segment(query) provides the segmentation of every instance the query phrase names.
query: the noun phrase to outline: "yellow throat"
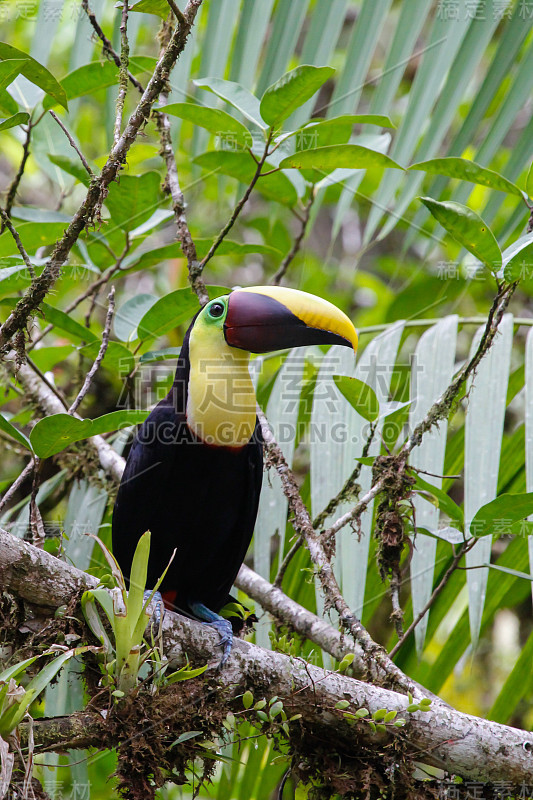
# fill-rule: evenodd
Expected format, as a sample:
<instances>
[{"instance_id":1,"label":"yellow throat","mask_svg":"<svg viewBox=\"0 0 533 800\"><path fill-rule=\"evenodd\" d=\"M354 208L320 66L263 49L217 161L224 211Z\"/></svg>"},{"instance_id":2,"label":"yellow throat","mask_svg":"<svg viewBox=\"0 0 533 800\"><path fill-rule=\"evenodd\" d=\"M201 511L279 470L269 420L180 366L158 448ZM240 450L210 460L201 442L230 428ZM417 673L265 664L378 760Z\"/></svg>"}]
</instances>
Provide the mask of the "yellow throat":
<instances>
[{"instance_id":1,"label":"yellow throat","mask_svg":"<svg viewBox=\"0 0 533 800\"><path fill-rule=\"evenodd\" d=\"M241 447L248 443L255 429L256 415L256 396L248 368L249 353L229 346L217 327L197 323L191 331L189 347L190 372L186 415L188 425L195 435L208 444L229 447Z\"/></svg>"}]
</instances>

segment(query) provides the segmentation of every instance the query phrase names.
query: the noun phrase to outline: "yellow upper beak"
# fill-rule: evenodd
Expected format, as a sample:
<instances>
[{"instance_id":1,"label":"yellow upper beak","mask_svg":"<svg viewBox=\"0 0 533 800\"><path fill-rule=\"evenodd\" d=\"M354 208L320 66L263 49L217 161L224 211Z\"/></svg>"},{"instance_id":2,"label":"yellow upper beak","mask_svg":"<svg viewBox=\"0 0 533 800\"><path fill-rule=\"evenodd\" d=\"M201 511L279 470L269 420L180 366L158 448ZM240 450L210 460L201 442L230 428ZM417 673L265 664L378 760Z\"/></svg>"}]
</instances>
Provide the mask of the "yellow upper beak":
<instances>
[{"instance_id":1,"label":"yellow upper beak","mask_svg":"<svg viewBox=\"0 0 533 800\"><path fill-rule=\"evenodd\" d=\"M317 332L316 343L335 343L335 337L340 337L339 344L345 344L357 351L358 339L357 333L349 317L330 302L309 293L285 287L271 286L260 286L236 289L230 297L226 336L230 345L230 330L255 328L258 333L261 328L266 335L266 326L278 326L285 320L276 314L278 304L287 310L287 326L288 342L280 347L292 346L290 339L289 315L293 316L308 328L309 335L313 331ZM251 300L250 294L258 296L255 303L246 303L246 295ZM261 296L277 302L270 304L267 299L261 306ZM265 352L267 351L244 346L252 352ZM319 331L324 332L324 337L320 337ZM327 337L328 332L334 336Z\"/></svg>"}]
</instances>

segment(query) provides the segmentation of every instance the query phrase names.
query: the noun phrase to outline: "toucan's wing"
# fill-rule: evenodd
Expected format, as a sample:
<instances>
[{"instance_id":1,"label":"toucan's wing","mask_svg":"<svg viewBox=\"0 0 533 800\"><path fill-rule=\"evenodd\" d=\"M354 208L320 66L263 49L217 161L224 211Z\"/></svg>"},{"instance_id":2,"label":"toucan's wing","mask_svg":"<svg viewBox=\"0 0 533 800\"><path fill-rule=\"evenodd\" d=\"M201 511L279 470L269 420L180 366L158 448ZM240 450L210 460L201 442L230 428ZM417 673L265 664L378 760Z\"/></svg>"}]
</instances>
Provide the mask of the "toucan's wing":
<instances>
[{"instance_id":1,"label":"toucan's wing","mask_svg":"<svg viewBox=\"0 0 533 800\"><path fill-rule=\"evenodd\" d=\"M146 530L151 530L154 520L154 509L160 508L162 503L168 503L167 477L172 466L174 443L184 422L169 403L160 403L151 413L139 429L129 452L114 507L112 528L113 532L113 552L126 576L128 576L133 556L138 540Z\"/></svg>"},{"instance_id":2,"label":"toucan's wing","mask_svg":"<svg viewBox=\"0 0 533 800\"><path fill-rule=\"evenodd\" d=\"M177 551L162 588L165 598L172 601L179 609L186 609L189 602L200 603L217 612L227 601L229 593L252 538L262 480L262 442L255 440L238 449L207 445L197 440L176 448L166 481L167 501L161 503L152 532L156 535L160 556L169 556L169 547L176 547Z\"/></svg>"}]
</instances>

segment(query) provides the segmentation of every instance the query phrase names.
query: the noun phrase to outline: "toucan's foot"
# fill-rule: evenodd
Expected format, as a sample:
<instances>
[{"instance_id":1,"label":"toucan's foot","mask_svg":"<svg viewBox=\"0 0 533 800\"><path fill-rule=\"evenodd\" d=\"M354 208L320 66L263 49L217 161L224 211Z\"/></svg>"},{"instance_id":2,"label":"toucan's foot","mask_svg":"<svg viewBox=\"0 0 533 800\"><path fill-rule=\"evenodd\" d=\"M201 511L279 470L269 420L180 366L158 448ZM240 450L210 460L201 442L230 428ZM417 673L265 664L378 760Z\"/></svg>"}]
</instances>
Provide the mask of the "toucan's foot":
<instances>
[{"instance_id":1,"label":"toucan's foot","mask_svg":"<svg viewBox=\"0 0 533 800\"><path fill-rule=\"evenodd\" d=\"M230 655L232 647L233 637L233 633L231 623L227 620L221 617L220 619L207 623L206 624L216 629L219 634L220 638L219 646L223 648L222 656L219 665L219 669L224 666Z\"/></svg>"},{"instance_id":2,"label":"toucan's foot","mask_svg":"<svg viewBox=\"0 0 533 800\"><path fill-rule=\"evenodd\" d=\"M147 608L150 614L151 620L153 620L158 628L164 618L165 610L163 599L160 591L155 591L149 605ZM143 596L145 605L152 595L152 590L145 590Z\"/></svg>"},{"instance_id":3,"label":"toucan's foot","mask_svg":"<svg viewBox=\"0 0 533 800\"><path fill-rule=\"evenodd\" d=\"M199 620L211 627L215 628L219 634L220 638L219 646L223 648L222 656L218 668L221 669L228 659L232 649L233 633L231 623L227 620L209 609L201 603L189 603L190 609Z\"/></svg>"}]
</instances>

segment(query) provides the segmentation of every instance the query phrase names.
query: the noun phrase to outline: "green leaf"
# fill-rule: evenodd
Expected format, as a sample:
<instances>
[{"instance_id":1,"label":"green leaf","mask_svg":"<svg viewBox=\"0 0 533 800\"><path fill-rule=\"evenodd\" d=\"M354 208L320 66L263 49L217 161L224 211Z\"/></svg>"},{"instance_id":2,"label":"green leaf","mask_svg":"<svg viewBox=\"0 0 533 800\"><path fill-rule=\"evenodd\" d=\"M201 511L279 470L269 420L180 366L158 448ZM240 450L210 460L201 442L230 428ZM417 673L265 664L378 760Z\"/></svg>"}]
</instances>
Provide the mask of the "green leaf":
<instances>
[{"instance_id":1,"label":"green leaf","mask_svg":"<svg viewBox=\"0 0 533 800\"><path fill-rule=\"evenodd\" d=\"M68 100L94 93L102 89L118 84L119 69L114 62L105 60L91 62L81 66L64 76L61 83ZM148 60L143 57L132 57L130 61L129 67L132 74L138 74L146 70ZM48 97L43 102L43 107L47 109L55 105Z\"/></svg>"},{"instance_id":2,"label":"green leaf","mask_svg":"<svg viewBox=\"0 0 533 800\"><path fill-rule=\"evenodd\" d=\"M120 376L125 376L133 371L135 364L135 358L128 348L124 345L118 342L111 341L108 344L102 363L103 366ZM80 347L78 351L89 358L94 360L97 356L101 345L100 341L94 341L84 346Z\"/></svg>"},{"instance_id":3,"label":"green leaf","mask_svg":"<svg viewBox=\"0 0 533 800\"><path fill-rule=\"evenodd\" d=\"M272 128L286 119L298 108L311 98L326 81L334 74L335 70L330 67L318 67L307 65L301 65L290 71L284 75L265 91L260 103L260 110L261 116Z\"/></svg>"},{"instance_id":4,"label":"green leaf","mask_svg":"<svg viewBox=\"0 0 533 800\"><path fill-rule=\"evenodd\" d=\"M508 525L524 520L533 513L533 492L531 493L503 494L480 508L475 515L470 525L470 534L476 538L494 533L494 528L496 524L500 526L504 523Z\"/></svg>"},{"instance_id":5,"label":"green leaf","mask_svg":"<svg viewBox=\"0 0 533 800\"><path fill-rule=\"evenodd\" d=\"M34 222L42 224L59 223L65 225L71 222L72 217L61 212L30 206L15 206L12 211L12 217L28 222Z\"/></svg>"},{"instance_id":6,"label":"green leaf","mask_svg":"<svg viewBox=\"0 0 533 800\"><path fill-rule=\"evenodd\" d=\"M365 419L370 422L374 422L379 417L379 402L373 389L367 384L356 378L338 375L333 375L333 379L340 391L353 408Z\"/></svg>"},{"instance_id":7,"label":"green leaf","mask_svg":"<svg viewBox=\"0 0 533 800\"><path fill-rule=\"evenodd\" d=\"M113 182L109 187L109 192L105 203L111 215L112 223L124 230L130 231L137 227L147 220L161 203L162 197L160 186L161 179L159 173L152 171L136 176L121 174L119 183Z\"/></svg>"},{"instance_id":8,"label":"green leaf","mask_svg":"<svg viewBox=\"0 0 533 800\"><path fill-rule=\"evenodd\" d=\"M138 540L132 560L128 593L126 602L127 614L131 636L133 636L142 613L146 619L142 630L146 627L149 615L144 608L144 601L143 597L147 579L151 537L150 531L146 531ZM140 641L133 641L129 644L129 648L142 642L142 637Z\"/></svg>"},{"instance_id":9,"label":"green leaf","mask_svg":"<svg viewBox=\"0 0 533 800\"><path fill-rule=\"evenodd\" d=\"M149 351L140 356L139 362L142 364L155 363L167 360L174 360L178 358L181 351L181 347L169 347L158 350Z\"/></svg>"},{"instance_id":10,"label":"green leaf","mask_svg":"<svg viewBox=\"0 0 533 800\"><path fill-rule=\"evenodd\" d=\"M428 197L420 197L421 202L425 205L438 222L449 232L452 237L466 248L472 254L486 265L491 272L496 273L502 267L502 255L495 237L490 228L477 213L462 204L451 201L440 202Z\"/></svg>"},{"instance_id":11,"label":"green leaf","mask_svg":"<svg viewBox=\"0 0 533 800\"><path fill-rule=\"evenodd\" d=\"M44 418L37 422L30 435L30 441L37 456L41 458L47 458L60 452L71 444L96 435L118 430L122 428L142 423L146 418L149 412L141 410L124 410L108 413L93 420L89 419L80 420L66 413L55 414Z\"/></svg>"},{"instance_id":12,"label":"green leaf","mask_svg":"<svg viewBox=\"0 0 533 800\"><path fill-rule=\"evenodd\" d=\"M299 151L281 161L280 165L281 169L290 168L313 170L313 180L320 180L324 174L337 168L362 169L377 167L387 167L404 170L401 166L387 156L375 150L355 144L340 145L321 147Z\"/></svg>"},{"instance_id":13,"label":"green leaf","mask_svg":"<svg viewBox=\"0 0 533 800\"><path fill-rule=\"evenodd\" d=\"M13 81L22 70L22 69L27 63L28 59L26 58L21 59L17 58L12 59L7 59L1 62L0 63L0 90L5 90Z\"/></svg>"},{"instance_id":14,"label":"green leaf","mask_svg":"<svg viewBox=\"0 0 533 800\"><path fill-rule=\"evenodd\" d=\"M169 747L173 747L198 736L202 735L202 731L189 731L181 734Z\"/></svg>"},{"instance_id":15,"label":"green leaf","mask_svg":"<svg viewBox=\"0 0 533 800\"><path fill-rule=\"evenodd\" d=\"M522 280L528 285L533 285L533 234L526 234L518 239L503 252L502 257L503 271L504 277L507 282L513 282L517 280Z\"/></svg>"},{"instance_id":16,"label":"green leaf","mask_svg":"<svg viewBox=\"0 0 533 800\"><path fill-rule=\"evenodd\" d=\"M249 709L253 704L253 700L254 700L252 692L248 689L243 695L242 699L244 708Z\"/></svg>"},{"instance_id":17,"label":"green leaf","mask_svg":"<svg viewBox=\"0 0 533 800\"><path fill-rule=\"evenodd\" d=\"M526 192L530 198L533 198L533 161L527 173L526 183L526 187L525 185Z\"/></svg>"},{"instance_id":18,"label":"green leaf","mask_svg":"<svg viewBox=\"0 0 533 800\"><path fill-rule=\"evenodd\" d=\"M84 65L67 74L62 80L62 85L68 100L87 95L118 83L118 68L115 63L107 60L92 62ZM52 98L46 98L43 103L43 107L48 109L55 105Z\"/></svg>"},{"instance_id":19,"label":"green leaf","mask_svg":"<svg viewBox=\"0 0 533 800\"><path fill-rule=\"evenodd\" d=\"M282 701L278 701L274 703L273 703L270 708L269 713L271 719L280 714L283 709L283 703Z\"/></svg>"},{"instance_id":20,"label":"green leaf","mask_svg":"<svg viewBox=\"0 0 533 800\"><path fill-rule=\"evenodd\" d=\"M26 449L32 451L33 449L28 438L20 431L16 428L0 413L0 430L6 433L14 439Z\"/></svg>"},{"instance_id":21,"label":"green leaf","mask_svg":"<svg viewBox=\"0 0 533 800\"><path fill-rule=\"evenodd\" d=\"M71 159L65 156L59 155L48 154L48 157L51 162L65 172L76 178L80 182L88 188L91 179L90 176L79 160Z\"/></svg>"},{"instance_id":22,"label":"green leaf","mask_svg":"<svg viewBox=\"0 0 533 800\"><path fill-rule=\"evenodd\" d=\"M414 469L411 473L415 479L414 488L419 490L422 494L422 496L429 495L433 498L432 502L445 513L461 532L464 528L464 517L462 509L441 489L435 486L422 478Z\"/></svg>"},{"instance_id":23,"label":"green leaf","mask_svg":"<svg viewBox=\"0 0 533 800\"><path fill-rule=\"evenodd\" d=\"M484 566L492 570L495 570L506 574L522 580L533 581L533 575L526 573L507 567L491 563L487 563L482 566Z\"/></svg>"},{"instance_id":24,"label":"green leaf","mask_svg":"<svg viewBox=\"0 0 533 800\"><path fill-rule=\"evenodd\" d=\"M493 189L516 195L522 198L523 194L519 187L503 176L470 160L457 157L446 157L433 159L411 165L408 169L456 178L474 183Z\"/></svg>"},{"instance_id":25,"label":"green leaf","mask_svg":"<svg viewBox=\"0 0 533 800\"><path fill-rule=\"evenodd\" d=\"M88 590L83 593L81 600L81 606L86 621L92 632L102 645L107 653L113 653L113 647L103 624L95 601L93 592Z\"/></svg>"},{"instance_id":26,"label":"green leaf","mask_svg":"<svg viewBox=\"0 0 533 800\"><path fill-rule=\"evenodd\" d=\"M433 529L431 530L423 526L417 525L417 532L429 537L446 542L450 544L462 544L465 540L465 534L460 530L451 526L444 527L437 530Z\"/></svg>"},{"instance_id":27,"label":"green leaf","mask_svg":"<svg viewBox=\"0 0 533 800\"><path fill-rule=\"evenodd\" d=\"M114 318L113 327L115 336L123 341L129 341L138 338L137 331L137 327L140 321L147 312L158 300L157 296L150 294L141 293L130 298L118 308Z\"/></svg>"},{"instance_id":28,"label":"green leaf","mask_svg":"<svg viewBox=\"0 0 533 800\"><path fill-rule=\"evenodd\" d=\"M229 141L236 142L242 147L251 147L253 143L252 136L245 126L229 114L222 110L203 106L193 103L176 103L160 107L158 110L187 121L204 128L218 137L222 144Z\"/></svg>"},{"instance_id":29,"label":"green leaf","mask_svg":"<svg viewBox=\"0 0 533 800\"><path fill-rule=\"evenodd\" d=\"M316 121L312 120L291 134L296 137L296 149L300 150L347 143L351 137L354 125L359 124L369 124L381 127L396 128L388 116L373 114L357 114L355 115L344 115L325 120Z\"/></svg>"},{"instance_id":30,"label":"green leaf","mask_svg":"<svg viewBox=\"0 0 533 800\"><path fill-rule=\"evenodd\" d=\"M16 225L17 231L26 250L30 255L34 254L40 247L54 244L57 239L61 237L68 223L51 222L34 224L34 222L24 222ZM18 255L18 249L9 231L6 230L0 237L0 257L16 254ZM16 217L15 212L12 217Z\"/></svg>"},{"instance_id":31,"label":"green leaf","mask_svg":"<svg viewBox=\"0 0 533 800\"><path fill-rule=\"evenodd\" d=\"M33 678L25 688L25 694L2 715L0 723L0 736L4 737L10 733L19 723L25 714L27 709L33 701L49 684L64 664L73 657L95 648L84 646L64 652L40 670Z\"/></svg>"},{"instance_id":32,"label":"green leaf","mask_svg":"<svg viewBox=\"0 0 533 800\"><path fill-rule=\"evenodd\" d=\"M36 61L29 55L6 43L0 41L0 60L21 59L27 61L20 70L21 74L44 91L48 95L53 98L68 111L67 98L66 94L62 86L48 70Z\"/></svg>"},{"instance_id":33,"label":"green leaf","mask_svg":"<svg viewBox=\"0 0 533 800\"><path fill-rule=\"evenodd\" d=\"M138 324L137 337L143 340L152 337L156 338L190 319L199 309L198 298L189 286L170 293L159 299L144 315ZM213 298L226 294L229 290L224 287L208 287L209 296Z\"/></svg>"},{"instance_id":34,"label":"green leaf","mask_svg":"<svg viewBox=\"0 0 533 800\"><path fill-rule=\"evenodd\" d=\"M207 664L201 667L193 669L189 669L185 666L176 672L167 677L167 684L172 684L174 683L192 679L204 673L207 669L208 665Z\"/></svg>"},{"instance_id":35,"label":"green leaf","mask_svg":"<svg viewBox=\"0 0 533 800\"><path fill-rule=\"evenodd\" d=\"M261 116L259 100L250 92L246 88L235 82L225 80L215 77L208 77L194 81L195 85L202 89L210 91L227 102L242 113L246 118L263 130L267 130L268 126Z\"/></svg>"},{"instance_id":36,"label":"green leaf","mask_svg":"<svg viewBox=\"0 0 533 800\"><path fill-rule=\"evenodd\" d=\"M257 254L277 256L281 254L280 250L269 245L254 243L245 243L224 239L217 249L216 256L242 256L250 254ZM196 248L198 257L201 258L207 254L213 242L213 239L195 239Z\"/></svg>"},{"instance_id":37,"label":"green leaf","mask_svg":"<svg viewBox=\"0 0 533 800\"><path fill-rule=\"evenodd\" d=\"M533 633L531 633L519 656L491 708L486 718L501 723L507 723L512 716L519 702L530 689L531 683L531 666L533 658Z\"/></svg>"},{"instance_id":38,"label":"green leaf","mask_svg":"<svg viewBox=\"0 0 533 800\"><path fill-rule=\"evenodd\" d=\"M0 115L6 117L14 115L18 112L18 104L9 93L5 90L0 90Z\"/></svg>"},{"instance_id":39,"label":"green leaf","mask_svg":"<svg viewBox=\"0 0 533 800\"><path fill-rule=\"evenodd\" d=\"M142 12L156 15L165 20L169 14L169 5L167 0L140 0L129 7L129 11Z\"/></svg>"},{"instance_id":40,"label":"green leaf","mask_svg":"<svg viewBox=\"0 0 533 800\"><path fill-rule=\"evenodd\" d=\"M250 184L256 170L256 164L248 153L224 151L211 151L198 156L194 161L202 167L215 173L219 172L230 176L245 184ZM255 188L268 199L272 199L285 205L291 206L295 205L298 199L296 189L290 180L281 172L276 172L265 177L260 177ZM276 166L267 162L263 171L268 171Z\"/></svg>"},{"instance_id":41,"label":"green leaf","mask_svg":"<svg viewBox=\"0 0 533 800\"><path fill-rule=\"evenodd\" d=\"M26 667L34 663L40 656L33 656L15 664L7 668L0 673L0 682L8 682L10 679L15 677L25 671Z\"/></svg>"},{"instance_id":42,"label":"green leaf","mask_svg":"<svg viewBox=\"0 0 533 800\"><path fill-rule=\"evenodd\" d=\"M72 344L67 345L35 348L32 352L32 360L42 372L47 372L60 364L72 355L74 348Z\"/></svg>"},{"instance_id":43,"label":"green leaf","mask_svg":"<svg viewBox=\"0 0 533 800\"><path fill-rule=\"evenodd\" d=\"M340 700L335 704L335 708L339 710L344 710L348 708L350 706L350 702L347 700Z\"/></svg>"},{"instance_id":44,"label":"green leaf","mask_svg":"<svg viewBox=\"0 0 533 800\"><path fill-rule=\"evenodd\" d=\"M81 340L87 342L99 341L98 337L89 329L79 323L68 314L46 303L42 303L41 307L45 320L69 335L68 338L72 338L76 341Z\"/></svg>"}]
</instances>

